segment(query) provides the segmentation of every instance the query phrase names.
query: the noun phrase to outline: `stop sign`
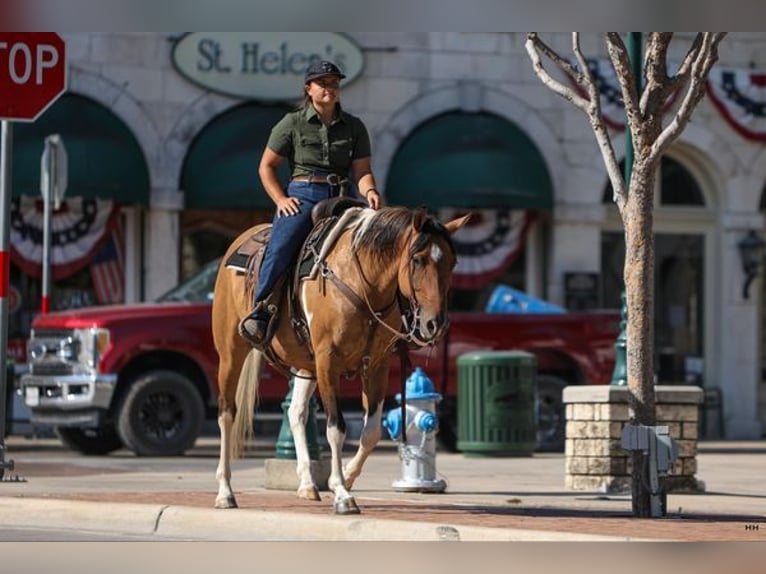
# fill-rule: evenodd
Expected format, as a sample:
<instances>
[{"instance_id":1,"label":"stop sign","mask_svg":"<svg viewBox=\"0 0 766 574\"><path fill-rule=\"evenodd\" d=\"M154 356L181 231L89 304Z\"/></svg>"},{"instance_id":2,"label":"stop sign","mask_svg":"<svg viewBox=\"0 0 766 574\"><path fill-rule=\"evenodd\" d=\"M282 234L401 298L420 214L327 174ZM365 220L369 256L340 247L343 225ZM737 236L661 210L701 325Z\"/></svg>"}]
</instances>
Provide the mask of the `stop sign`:
<instances>
[{"instance_id":1,"label":"stop sign","mask_svg":"<svg viewBox=\"0 0 766 574\"><path fill-rule=\"evenodd\" d=\"M33 121L66 90L66 75L67 71L64 42L58 34L51 32L0 32L0 120Z\"/></svg>"}]
</instances>

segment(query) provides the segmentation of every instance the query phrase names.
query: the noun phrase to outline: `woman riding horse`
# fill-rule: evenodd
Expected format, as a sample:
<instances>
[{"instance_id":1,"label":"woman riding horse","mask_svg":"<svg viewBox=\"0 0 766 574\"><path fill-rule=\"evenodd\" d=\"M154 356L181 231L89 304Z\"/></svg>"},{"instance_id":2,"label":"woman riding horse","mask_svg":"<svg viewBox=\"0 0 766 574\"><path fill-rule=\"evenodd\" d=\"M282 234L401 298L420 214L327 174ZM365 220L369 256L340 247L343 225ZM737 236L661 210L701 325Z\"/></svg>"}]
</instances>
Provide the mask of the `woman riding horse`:
<instances>
[{"instance_id":1,"label":"woman riding horse","mask_svg":"<svg viewBox=\"0 0 766 574\"><path fill-rule=\"evenodd\" d=\"M253 303L253 310L240 324L240 333L254 345L262 349L268 346L268 337L275 329L269 325L273 315L266 302L279 278L286 272L312 228L311 211L314 205L324 199L338 195L341 181L345 180L350 170L358 189L373 209L378 209L380 202L371 168L369 135L361 120L341 109L339 100L340 82L345 76L332 62L318 61L309 66L305 74L303 107L288 114L273 128L260 162L259 173L264 188L277 207L272 226L271 238L266 248ZM277 177L277 169L287 158L293 175L285 193Z\"/></svg>"},{"instance_id":2,"label":"woman riding horse","mask_svg":"<svg viewBox=\"0 0 766 574\"><path fill-rule=\"evenodd\" d=\"M391 347L401 340L420 346L432 345L447 330L447 294L456 256L450 236L467 222L469 215L444 224L422 211L389 206L376 210L353 207L340 218L337 225L344 224L331 248L324 249L317 261L318 272L301 282L291 305L300 306L308 324L309 340L305 345L288 320L279 322L268 352L279 362L294 369L294 387L288 415L296 450L299 498L319 501L319 493L311 471L305 428L310 398L317 386L327 420L327 438L331 452L331 473L328 484L335 497L334 508L339 515L360 512L349 490L361 472L364 462L380 439L382 410L387 387ZM213 303L213 340L219 356L219 424L222 442L217 475L219 489L215 504L219 509L238 506L230 484L230 459L240 453L243 443L251 433L259 373L264 354L238 335L238 322L249 313L251 299L245 276L221 264L216 281ZM365 413L358 451L345 468L340 456L347 428L339 408L338 388L342 374L359 373L362 383L362 402ZM241 244L265 226L255 226L236 239L223 258L226 262ZM288 294L283 292L279 305L281 310L288 309Z\"/></svg>"}]
</instances>

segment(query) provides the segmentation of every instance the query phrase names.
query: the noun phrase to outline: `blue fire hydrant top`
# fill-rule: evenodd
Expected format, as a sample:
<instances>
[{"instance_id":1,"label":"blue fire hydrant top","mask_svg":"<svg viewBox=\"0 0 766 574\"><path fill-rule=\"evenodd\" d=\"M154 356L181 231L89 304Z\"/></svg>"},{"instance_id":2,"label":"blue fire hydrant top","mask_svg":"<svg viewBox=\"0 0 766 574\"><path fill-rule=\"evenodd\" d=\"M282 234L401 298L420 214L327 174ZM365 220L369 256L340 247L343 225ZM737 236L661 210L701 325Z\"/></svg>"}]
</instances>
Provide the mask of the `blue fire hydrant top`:
<instances>
[{"instance_id":1,"label":"blue fire hydrant top","mask_svg":"<svg viewBox=\"0 0 766 574\"><path fill-rule=\"evenodd\" d=\"M405 390L407 400L436 400L438 401L442 399L442 395L435 392L434 387L432 382L422 369L423 368L417 366L415 370L406 381ZM394 398L401 403L401 393L397 393Z\"/></svg>"}]
</instances>

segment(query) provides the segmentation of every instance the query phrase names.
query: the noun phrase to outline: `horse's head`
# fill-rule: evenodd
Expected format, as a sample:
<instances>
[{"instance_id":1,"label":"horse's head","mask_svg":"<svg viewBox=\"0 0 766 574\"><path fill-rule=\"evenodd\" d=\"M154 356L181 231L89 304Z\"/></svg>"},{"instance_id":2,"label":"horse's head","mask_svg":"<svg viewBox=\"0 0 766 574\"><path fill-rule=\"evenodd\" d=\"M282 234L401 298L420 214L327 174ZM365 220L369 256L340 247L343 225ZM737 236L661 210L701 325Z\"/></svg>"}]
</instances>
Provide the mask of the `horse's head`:
<instances>
[{"instance_id":1,"label":"horse's head","mask_svg":"<svg viewBox=\"0 0 766 574\"><path fill-rule=\"evenodd\" d=\"M405 311L406 328L412 341L421 346L432 344L445 332L448 325L447 306L450 279L456 262L456 252L450 236L469 221L470 214L444 224L429 216L422 210L416 210L413 215L411 232L400 263L398 280L400 293L408 300L408 307Z\"/></svg>"}]
</instances>

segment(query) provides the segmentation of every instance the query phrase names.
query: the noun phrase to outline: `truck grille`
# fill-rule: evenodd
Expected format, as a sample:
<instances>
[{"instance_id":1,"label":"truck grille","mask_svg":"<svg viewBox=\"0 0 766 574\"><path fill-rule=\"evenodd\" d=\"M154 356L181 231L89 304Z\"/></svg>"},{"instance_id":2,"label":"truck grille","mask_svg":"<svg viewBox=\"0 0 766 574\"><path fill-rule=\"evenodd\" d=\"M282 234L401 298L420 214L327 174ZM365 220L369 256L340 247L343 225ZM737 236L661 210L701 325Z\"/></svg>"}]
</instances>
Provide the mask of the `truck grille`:
<instances>
[{"instance_id":1,"label":"truck grille","mask_svg":"<svg viewBox=\"0 0 766 574\"><path fill-rule=\"evenodd\" d=\"M48 376L53 375L67 375L74 374L75 370L73 369L73 365L61 362L32 362L30 365L30 374L35 375L44 375Z\"/></svg>"}]
</instances>

